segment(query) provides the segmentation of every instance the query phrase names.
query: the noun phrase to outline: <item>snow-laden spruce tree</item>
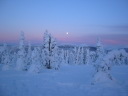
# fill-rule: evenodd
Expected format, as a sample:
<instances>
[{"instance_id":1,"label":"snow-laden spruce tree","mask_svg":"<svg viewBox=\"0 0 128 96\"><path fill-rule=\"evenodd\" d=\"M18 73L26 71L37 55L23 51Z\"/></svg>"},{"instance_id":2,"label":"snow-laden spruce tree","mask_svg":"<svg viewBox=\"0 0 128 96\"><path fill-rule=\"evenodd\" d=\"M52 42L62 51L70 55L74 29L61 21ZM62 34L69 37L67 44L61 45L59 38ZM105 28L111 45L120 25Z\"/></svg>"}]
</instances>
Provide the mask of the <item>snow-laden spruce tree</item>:
<instances>
[{"instance_id":1,"label":"snow-laden spruce tree","mask_svg":"<svg viewBox=\"0 0 128 96\"><path fill-rule=\"evenodd\" d=\"M105 58L100 61L96 63L99 63L97 69L96 73L94 75L93 79L92 84L99 83L99 82L102 83L107 82L111 82L113 79L109 71L110 71L110 67L108 62L109 62L107 58L103 57Z\"/></svg>"},{"instance_id":2,"label":"snow-laden spruce tree","mask_svg":"<svg viewBox=\"0 0 128 96\"><path fill-rule=\"evenodd\" d=\"M84 64L84 49L82 45L80 48L80 54L79 52L80 55L80 59L79 57L80 64Z\"/></svg>"},{"instance_id":3,"label":"snow-laden spruce tree","mask_svg":"<svg viewBox=\"0 0 128 96\"><path fill-rule=\"evenodd\" d=\"M101 42L100 38L98 38L97 43L96 49L97 47L96 53L96 57L97 59L101 59L105 54L103 46Z\"/></svg>"},{"instance_id":4,"label":"snow-laden spruce tree","mask_svg":"<svg viewBox=\"0 0 128 96\"><path fill-rule=\"evenodd\" d=\"M38 48L35 47L33 51L32 50L31 59L32 60L29 70L28 68L28 72L33 73L39 73L40 72L42 68L42 64L41 64L39 52Z\"/></svg>"},{"instance_id":5,"label":"snow-laden spruce tree","mask_svg":"<svg viewBox=\"0 0 128 96\"><path fill-rule=\"evenodd\" d=\"M104 49L103 48L100 40L98 38L97 49L96 53L97 57L94 65L96 71L94 75L93 81L92 84L95 84L97 82L108 82L113 80L111 74L109 72L111 68L111 63L113 62L110 62L110 60L111 54L106 54L104 53Z\"/></svg>"},{"instance_id":6,"label":"snow-laden spruce tree","mask_svg":"<svg viewBox=\"0 0 128 96\"><path fill-rule=\"evenodd\" d=\"M117 64L118 65L123 65L121 64L125 65L123 64L127 65L128 63L128 53L123 49L119 50L118 51L117 57L116 55L118 61Z\"/></svg>"},{"instance_id":7,"label":"snow-laden spruce tree","mask_svg":"<svg viewBox=\"0 0 128 96\"><path fill-rule=\"evenodd\" d=\"M76 65L77 61L77 47L75 46L73 50L74 56L74 62Z\"/></svg>"},{"instance_id":8,"label":"snow-laden spruce tree","mask_svg":"<svg viewBox=\"0 0 128 96\"><path fill-rule=\"evenodd\" d=\"M90 53L89 48L86 48L85 51L85 64L87 64L87 66L90 62Z\"/></svg>"},{"instance_id":9,"label":"snow-laden spruce tree","mask_svg":"<svg viewBox=\"0 0 128 96\"><path fill-rule=\"evenodd\" d=\"M9 51L7 47L7 44L5 42L3 46L2 49L3 47L2 52L2 63L3 65L2 70L9 70L9 69L11 66L11 56Z\"/></svg>"},{"instance_id":10,"label":"snow-laden spruce tree","mask_svg":"<svg viewBox=\"0 0 128 96\"><path fill-rule=\"evenodd\" d=\"M108 60L107 59L109 66L116 65L127 65L128 63L128 53L123 49L119 49L121 50L114 50L110 51L106 57Z\"/></svg>"},{"instance_id":11,"label":"snow-laden spruce tree","mask_svg":"<svg viewBox=\"0 0 128 96\"><path fill-rule=\"evenodd\" d=\"M11 58L9 57L11 57L8 51L2 56L4 57L2 70L9 70L11 66Z\"/></svg>"},{"instance_id":12,"label":"snow-laden spruce tree","mask_svg":"<svg viewBox=\"0 0 128 96\"><path fill-rule=\"evenodd\" d=\"M2 47L0 45L0 63L1 65L2 57Z\"/></svg>"},{"instance_id":13,"label":"snow-laden spruce tree","mask_svg":"<svg viewBox=\"0 0 128 96\"><path fill-rule=\"evenodd\" d=\"M45 52L41 54L44 54L44 60L45 58L44 63L44 65L47 67L45 68L51 69L53 66L53 56L54 58L53 54L54 56L54 52L56 49L56 45L57 47L55 39L51 36L51 33L50 35L46 29L46 32L44 34L43 47L43 51L41 52Z\"/></svg>"},{"instance_id":14,"label":"snow-laden spruce tree","mask_svg":"<svg viewBox=\"0 0 128 96\"><path fill-rule=\"evenodd\" d=\"M2 65L3 63L4 65L4 61L6 57L6 53L8 52L7 45L5 42L1 48L1 60L0 60Z\"/></svg>"},{"instance_id":15,"label":"snow-laden spruce tree","mask_svg":"<svg viewBox=\"0 0 128 96\"><path fill-rule=\"evenodd\" d=\"M25 41L24 33L25 32L21 31L20 36L19 49L17 53L16 67L16 70L26 70L27 65L26 62L26 57L25 46L24 41L25 43L24 39Z\"/></svg>"},{"instance_id":16,"label":"snow-laden spruce tree","mask_svg":"<svg viewBox=\"0 0 128 96\"><path fill-rule=\"evenodd\" d=\"M15 68L16 67L17 55L17 51L16 53L14 49L11 53L11 59L12 67Z\"/></svg>"},{"instance_id":17,"label":"snow-laden spruce tree","mask_svg":"<svg viewBox=\"0 0 128 96\"><path fill-rule=\"evenodd\" d=\"M97 48L96 53L96 60L94 64L94 66L96 70L96 72L99 66L99 61L100 63L105 55L104 49L102 44L100 40L100 38L98 38L98 40L96 48Z\"/></svg>"},{"instance_id":18,"label":"snow-laden spruce tree","mask_svg":"<svg viewBox=\"0 0 128 96\"><path fill-rule=\"evenodd\" d=\"M60 52L61 63L64 64L65 62L65 53L64 49L61 49Z\"/></svg>"},{"instance_id":19,"label":"snow-laden spruce tree","mask_svg":"<svg viewBox=\"0 0 128 96\"><path fill-rule=\"evenodd\" d=\"M65 63L68 64L69 64L69 50L65 50Z\"/></svg>"},{"instance_id":20,"label":"snow-laden spruce tree","mask_svg":"<svg viewBox=\"0 0 128 96\"><path fill-rule=\"evenodd\" d=\"M51 47L55 49L52 50L51 62L52 60L52 68L55 68L53 69L58 70L60 66L61 60L60 54L59 51L57 44L57 40L56 39L52 37L52 42L53 42L52 46L54 47Z\"/></svg>"},{"instance_id":21,"label":"snow-laden spruce tree","mask_svg":"<svg viewBox=\"0 0 128 96\"><path fill-rule=\"evenodd\" d=\"M106 55L102 58L104 59L100 59L102 60L97 62L98 63L97 67L97 71L94 76L93 83L93 84L97 82L106 82L114 80L113 79L110 73L108 72L110 71L112 66L115 65L116 65L120 64L118 65L125 64L128 62L128 53L124 51L126 50L122 49L120 50L114 50L110 52Z\"/></svg>"},{"instance_id":22,"label":"snow-laden spruce tree","mask_svg":"<svg viewBox=\"0 0 128 96\"><path fill-rule=\"evenodd\" d=\"M27 58L26 57L27 61L26 59L27 66L27 70L30 66L31 62L32 59L31 58L32 51L30 41L28 45Z\"/></svg>"},{"instance_id":23,"label":"snow-laden spruce tree","mask_svg":"<svg viewBox=\"0 0 128 96\"><path fill-rule=\"evenodd\" d=\"M60 60L62 60L61 55L59 52L57 46L55 52L54 50L54 54L53 57L54 55L53 60L53 67L56 71L57 70L60 68L60 65L62 61Z\"/></svg>"},{"instance_id":24,"label":"snow-laden spruce tree","mask_svg":"<svg viewBox=\"0 0 128 96\"><path fill-rule=\"evenodd\" d=\"M64 54L64 61L66 65L67 63L67 50L64 50L63 48Z\"/></svg>"},{"instance_id":25,"label":"snow-laden spruce tree","mask_svg":"<svg viewBox=\"0 0 128 96\"><path fill-rule=\"evenodd\" d=\"M76 53L77 54L76 57L76 64L84 64L84 51L83 46L79 46Z\"/></svg>"},{"instance_id":26,"label":"snow-laden spruce tree","mask_svg":"<svg viewBox=\"0 0 128 96\"><path fill-rule=\"evenodd\" d=\"M96 52L94 51L90 51L90 64L93 64L96 60Z\"/></svg>"},{"instance_id":27,"label":"snow-laden spruce tree","mask_svg":"<svg viewBox=\"0 0 128 96\"><path fill-rule=\"evenodd\" d=\"M72 51L70 51L69 56L69 64L72 64L70 65L75 64L75 57Z\"/></svg>"},{"instance_id":28,"label":"snow-laden spruce tree","mask_svg":"<svg viewBox=\"0 0 128 96\"><path fill-rule=\"evenodd\" d=\"M78 47L76 51L76 64L80 64L80 47Z\"/></svg>"},{"instance_id":29,"label":"snow-laden spruce tree","mask_svg":"<svg viewBox=\"0 0 128 96\"><path fill-rule=\"evenodd\" d=\"M41 57L41 61L42 65L46 67L46 58L44 49L41 48L40 57Z\"/></svg>"}]
</instances>

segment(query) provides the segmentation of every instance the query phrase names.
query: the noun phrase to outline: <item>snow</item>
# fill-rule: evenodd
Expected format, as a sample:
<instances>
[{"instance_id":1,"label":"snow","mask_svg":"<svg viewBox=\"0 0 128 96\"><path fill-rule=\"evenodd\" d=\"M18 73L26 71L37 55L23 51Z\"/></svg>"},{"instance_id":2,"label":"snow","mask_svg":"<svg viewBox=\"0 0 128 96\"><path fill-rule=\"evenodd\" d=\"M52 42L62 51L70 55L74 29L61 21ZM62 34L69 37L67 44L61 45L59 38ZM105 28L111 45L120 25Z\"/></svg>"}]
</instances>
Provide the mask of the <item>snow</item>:
<instances>
[{"instance_id":1,"label":"snow","mask_svg":"<svg viewBox=\"0 0 128 96\"><path fill-rule=\"evenodd\" d=\"M59 70L47 69L43 69L40 74L36 73L29 73L25 71L16 71L12 70L4 71L0 71L0 96L128 96L128 66L124 65L120 66L114 66L110 72L114 79L113 81L108 80L104 82L98 82L93 85L92 86L91 82L93 79L93 75L95 71L92 65L72 65L64 64Z\"/></svg>"}]
</instances>

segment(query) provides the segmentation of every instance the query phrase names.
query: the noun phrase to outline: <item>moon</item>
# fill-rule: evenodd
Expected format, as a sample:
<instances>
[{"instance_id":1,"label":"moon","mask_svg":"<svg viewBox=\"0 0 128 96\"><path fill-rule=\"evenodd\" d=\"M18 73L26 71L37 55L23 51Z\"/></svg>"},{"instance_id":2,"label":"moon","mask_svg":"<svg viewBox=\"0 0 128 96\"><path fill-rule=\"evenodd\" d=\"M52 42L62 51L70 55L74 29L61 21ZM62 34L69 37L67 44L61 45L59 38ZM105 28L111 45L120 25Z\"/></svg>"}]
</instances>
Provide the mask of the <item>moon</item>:
<instances>
[{"instance_id":1,"label":"moon","mask_svg":"<svg viewBox=\"0 0 128 96\"><path fill-rule=\"evenodd\" d=\"M66 32L67 35L70 33Z\"/></svg>"}]
</instances>

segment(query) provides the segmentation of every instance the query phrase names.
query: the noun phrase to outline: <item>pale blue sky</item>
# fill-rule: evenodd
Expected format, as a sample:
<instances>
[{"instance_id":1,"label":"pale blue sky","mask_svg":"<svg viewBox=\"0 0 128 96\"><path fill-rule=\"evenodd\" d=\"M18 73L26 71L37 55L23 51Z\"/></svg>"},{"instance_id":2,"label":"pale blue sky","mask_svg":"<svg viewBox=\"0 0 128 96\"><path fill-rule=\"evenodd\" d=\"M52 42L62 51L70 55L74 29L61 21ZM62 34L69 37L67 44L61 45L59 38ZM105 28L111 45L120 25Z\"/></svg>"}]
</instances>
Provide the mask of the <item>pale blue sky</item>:
<instances>
[{"instance_id":1,"label":"pale blue sky","mask_svg":"<svg viewBox=\"0 0 128 96\"><path fill-rule=\"evenodd\" d=\"M110 40L109 35L119 39L111 39L115 42L121 41L120 43L127 45L128 40L126 37L128 36L128 0L0 0L0 39L1 43L4 40L8 42L12 40L12 42L14 42L18 39L19 33L22 29L24 31L26 35L26 39L30 41L41 41L43 37L43 33L46 29L57 38L61 41L67 42L83 42L81 43L88 42L92 42L96 40L97 36L101 36L103 39L103 41L107 40L107 36ZM68 39L66 36L66 32L70 32L69 33ZM106 44L112 44L112 42L106 42ZM125 37L120 37L120 33L123 36ZM85 39L85 38L89 38L90 39ZM124 42L124 38L126 38Z\"/></svg>"}]
</instances>

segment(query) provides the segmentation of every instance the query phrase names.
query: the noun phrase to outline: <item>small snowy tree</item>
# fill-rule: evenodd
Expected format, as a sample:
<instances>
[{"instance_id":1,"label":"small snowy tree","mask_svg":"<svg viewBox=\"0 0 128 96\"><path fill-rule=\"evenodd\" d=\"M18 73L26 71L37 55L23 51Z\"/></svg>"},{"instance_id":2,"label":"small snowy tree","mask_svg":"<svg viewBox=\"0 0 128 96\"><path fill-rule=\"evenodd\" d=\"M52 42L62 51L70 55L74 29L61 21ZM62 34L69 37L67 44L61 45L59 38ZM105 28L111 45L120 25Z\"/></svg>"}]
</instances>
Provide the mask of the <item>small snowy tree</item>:
<instances>
[{"instance_id":1,"label":"small snowy tree","mask_svg":"<svg viewBox=\"0 0 128 96\"><path fill-rule=\"evenodd\" d=\"M105 82L109 80L111 81L112 79L112 77L109 72L110 68L110 64L108 59L107 56L108 55L105 55L103 47L101 43L100 39L98 39L97 48L96 55L97 57L94 65L96 72L94 76L94 79L92 83L93 84L97 82Z\"/></svg>"},{"instance_id":2,"label":"small snowy tree","mask_svg":"<svg viewBox=\"0 0 128 96\"><path fill-rule=\"evenodd\" d=\"M31 59L32 57L32 63L28 71L34 73L39 73L40 72L42 68L42 64L41 64L38 48L37 50L36 46L32 52Z\"/></svg>"},{"instance_id":3,"label":"small snowy tree","mask_svg":"<svg viewBox=\"0 0 128 96\"><path fill-rule=\"evenodd\" d=\"M65 63L68 64L69 64L69 50L64 51L66 52L65 55Z\"/></svg>"},{"instance_id":4,"label":"small snowy tree","mask_svg":"<svg viewBox=\"0 0 128 96\"><path fill-rule=\"evenodd\" d=\"M96 60L94 64L94 66L97 72L98 66L99 68L99 62L101 62L102 61L104 56L105 56L104 50L101 42L99 38L98 39L97 45L96 56Z\"/></svg>"},{"instance_id":5,"label":"small snowy tree","mask_svg":"<svg viewBox=\"0 0 128 96\"><path fill-rule=\"evenodd\" d=\"M0 65L2 61L2 47L0 45Z\"/></svg>"},{"instance_id":6,"label":"small snowy tree","mask_svg":"<svg viewBox=\"0 0 128 96\"><path fill-rule=\"evenodd\" d=\"M27 68L26 59L25 61L26 58L25 57L26 55L24 42L25 38L24 37L24 33L25 32L21 31L20 37L19 50L17 54L16 68L16 70L26 70Z\"/></svg>"},{"instance_id":7,"label":"small snowy tree","mask_svg":"<svg viewBox=\"0 0 128 96\"><path fill-rule=\"evenodd\" d=\"M80 51L79 55L80 55L79 59L80 63L78 64L84 64L84 51L83 47L84 46L80 47Z\"/></svg>"},{"instance_id":8,"label":"small snowy tree","mask_svg":"<svg viewBox=\"0 0 128 96\"><path fill-rule=\"evenodd\" d=\"M78 47L76 54L77 54L76 57L76 64L79 64L80 62L80 58L79 60L80 56L80 47Z\"/></svg>"},{"instance_id":9,"label":"small snowy tree","mask_svg":"<svg viewBox=\"0 0 128 96\"><path fill-rule=\"evenodd\" d=\"M15 68L17 59L17 52L13 52L12 54L11 52L11 59L12 67Z\"/></svg>"},{"instance_id":10,"label":"small snowy tree","mask_svg":"<svg viewBox=\"0 0 128 96\"><path fill-rule=\"evenodd\" d=\"M9 52L6 52L4 55L3 66L2 70L9 70L11 66L11 63L10 56Z\"/></svg>"},{"instance_id":11,"label":"small snowy tree","mask_svg":"<svg viewBox=\"0 0 128 96\"><path fill-rule=\"evenodd\" d=\"M91 64L95 62L96 60L96 52L94 51L90 51L90 62Z\"/></svg>"},{"instance_id":12,"label":"small snowy tree","mask_svg":"<svg viewBox=\"0 0 128 96\"><path fill-rule=\"evenodd\" d=\"M75 64L75 58L74 54L70 51L69 56L69 64Z\"/></svg>"},{"instance_id":13,"label":"small snowy tree","mask_svg":"<svg viewBox=\"0 0 128 96\"><path fill-rule=\"evenodd\" d=\"M76 65L77 61L77 47L74 47L73 51L74 55L74 62Z\"/></svg>"},{"instance_id":14,"label":"small snowy tree","mask_svg":"<svg viewBox=\"0 0 128 96\"><path fill-rule=\"evenodd\" d=\"M98 60L96 70L96 75L95 73L93 83L100 82L98 81L102 82L106 81L105 82L109 80L113 80L111 74L108 72L111 70L111 66L114 64L126 64L126 62L125 62L128 56L128 52L127 54L124 50L114 50L108 53L108 54L103 57L103 59Z\"/></svg>"},{"instance_id":15,"label":"small snowy tree","mask_svg":"<svg viewBox=\"0 0 128 96\"><path fill-rule=\"evenodd\" d=\"M54 66L52 67L56 69L54 70L58 70L60 67L61 59L62 59L57 51L58 51L57 49L55 53L54 52L53 63Z\"/></svg>"},{"instance_id":16,"label":"small snowy tree","mask_svg":"<svg viewBox=\"0 0 128 96\"><path fill-rule=\"evenodd\" d=\"M28 46L27 59L26 57L27 61L26 59L27 63L26 61L27 65L27 70L30 66L32 58L31 60L31 57L32 51L30 42Z\"/></svg>"},{"instance_id":17,"label":"small snowy tree","mask_svg":"<svg viewBox=\"0 0 128 96\"><path fill-rule=\"evenodd\" d=\"M54 52L56 49L56 43L55 39L51 36L52 35L48 33L46 29L46 32L44 34L44 38L43 47L43 51L41 52L45 52L42 54L44 54L45 62L44 63L46 67L46 68L50 69L54 66L52 65L53 63L53 58Z\"/></svg>"},{"instance_id":18,"label":"small snowy tree","mask_svg":"<svg viewBox=\"0 0 128 96\"><path fill-rule=\"evenodd\" d=\"M78 48L76 54L77 54L76 57L76 64L84 64L84 50L82 46L81 46L79 47Z\"/></svg>"},{"instance_id":19,"label":"small snowy tree","mask_svg":"<svg viewBox=\"0 0 128 96\"><path fill-rule=\"evenodd\" d=\"M3 46L2 57L2 63L3 65L2 70L9 70L11 66L11 56L9 51L7 47L7 44L5 42Z\"/></svg>"},{"instance_id":20,"label":"small snowy tree","mask_svg":"<svg viewBox=\"0 0 128 96\"><path fill-rule=\"evenodd\" d=\"M102 43L101 42L100 38L98 38L97 46L95 47L97 47L96 54L97 59L101 59L105 54Z\"/></svg>"},{"instance_id":21,"label":"small snowy tree","mask_svg":"<svg viewBox=\"0 0 128 96\"><path fill-rule=\"evenodd\" d=\"M25 67L24 69L25 65L24 66L25 63L24 50L19 50L17 53L16 68L16 70L25 70Z\"/></svg>"},{"instance_id":22,"label":"small snowy tree","mask_svg":"<svg viewBox=\"0 0 128 96\"><path fill-rule=\"evenodd\" d=\"M7 52L8 52L7 48L7 44L5 43L4 43L1 49L1 63L4 64L4 61L6 57Z\"/></svg>"},{"instance_id":23,"label":"small snowy tree","mask_svg":"<svg viewBox=\"0 0 128 96\"><path fill-rule=\"evenodd\" d=\"M64 64L65 62L65 53L63 49L61 49L60 53L61 63Z\"/></svg>"},{"instance_id":24,"label":"small snowy tree","mask_svg":"<svg viewBox=\"0 0 128 96\"><path fill-rule=\"evenodd\" d=\"M44 49L41 49L41 53L40 51L41 55L40 53L41 61L42 65L45 66L46 66L46 58Z\"/></svg>"},{"instance_id":25,"label":"small snowy tree","mask_svg":"<svg viewBox=\"0 0 128 96\"><path fill-rule=\"evenodd\" d=\"M128 62L127 63L128 59L128 53L124 51L126 50L123 49L119 50L114 50L108 53L109 54L105 57L108 58L109 64L109 65L113 66L111 65L118 65L127 64Z\"/></svg>"},{"instance_id":26,"label":"small snowy tree","mask_svg":"<svg viewBox=\"0 0 128 96\"><path fill-rule=\"evenodd\" d=\"M109 73L110 69L110 64L107 57L104 57L102 60L97 62L98 63L96 69L96 73L94 75L93 79L92 84L94 84L98 82L108 82L112 80L113 80L111 74Z\"/></svg>"},{"instance_id":27,"label":"small snowy tree","mask_svg":"<svg viewBox=\"0 0 128 96\"><path fill-rule=\"evenodd\" d=\"M87 66L90 62L90 53L89 48L86 48L85 51L86 55L85 53L85 64L87 64Z\"/></svg>"},{"instance_id":28,"label":"small snowy tree","mask_svg":"<svg viewBox=\"0 0 128 96\"><path fill-rule=\"evenodd\" d=\"M52 40L53 44L52 45L54 49L53 48L52 54L52 58L51 56L52 60L51 60L53 64L52 63L52 68L55 68L53 69L58 70L60 66L61 60L59 59L61 59L59 51L57 44L56 39L52 37Z\"/></svg>"}]
</instances>

